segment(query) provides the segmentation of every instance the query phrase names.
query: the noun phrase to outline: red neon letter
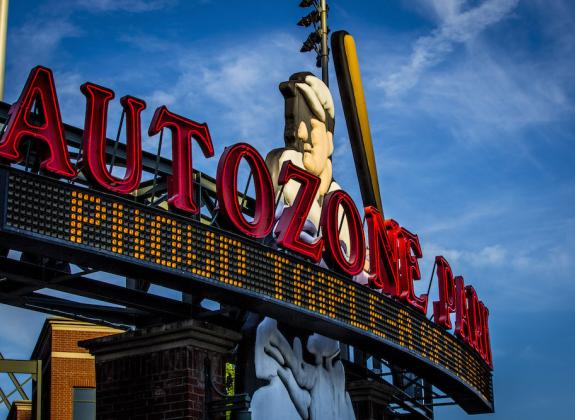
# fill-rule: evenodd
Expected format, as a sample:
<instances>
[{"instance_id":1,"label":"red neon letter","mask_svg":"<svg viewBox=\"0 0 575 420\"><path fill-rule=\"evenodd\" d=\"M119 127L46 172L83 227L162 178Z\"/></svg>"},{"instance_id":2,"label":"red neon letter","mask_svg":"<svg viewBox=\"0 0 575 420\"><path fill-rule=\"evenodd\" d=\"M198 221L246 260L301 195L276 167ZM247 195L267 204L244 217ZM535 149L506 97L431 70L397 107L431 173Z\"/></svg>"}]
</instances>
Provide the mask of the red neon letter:
<instances>
[{"instance_id":1,"label":"red neon letter","mask_svg":"<svg viewBox=\"0 0 575 420\"><path fill-rule=\"evenodd\" d=\"M473 347L471 334L472 334L470 322L469 309L467 291L464 285L464 279L460 276L455 276L456 306L456 316L455 335L459 337Z\"/></svg>"},{"instance_id":2,"label":"red neon letter","mask_svg":"<svg viewBox=\"0 0 575 420\"><path fill-rule=\"evenodd\" d=\"M341 190L329 192L325 197L320 222L322 232L326 245L324 255L327 263L334 268L338 269L351 276L357 275L363 270L366 254L364 234L361 219L358 211L352 199L348 194ZM350 241L349 262L341 249L339 233L340 221L339 214L340 204L343 210L344 217L347 217Z\"/></svg>"},{"instance_id":3,"label":"red neon letter","mask_svg":"<svg viewBox=\"0 0 575 420\"><path fill-rule=\"evenodd\" d=\"M5 132L0 141L0 157L17 162L23 160L23 155L19 149L21 140L26 137L42 141L47 148L43 148L43 159L41 163L41 168L64 177L72 177L76 176L76 171L71 165L64 137L64 133L56 91L51 70L41 66L37 66L31 71L25 86L18 100L10 109ZM38 108L43 114L43 124L34 124L30 119L33 102L37 103Z\"/></svg>"},{"instance_id":4,"label":"red neon letter","mask_svg":"<svg viewBox=\"0 0 575 420\"><path fill-rule=\"evenodd\" d=\"M455 286L455 282L452 270L446 259L441 256L436 256L436 260L439 294L439 301L433 301L434 317L435 323L448 330L452 328L450 314L456 311Z\"/></svg>"},{"instance_id":5,"label":"red neon letter","mask_svg":"<svg viewBox=\"0 0 575 420\"><path fill-rule=\"evenodd\" d=\"M210 157L215 154L207 124L200 124L171 112L163 105L156 110L149 129L149 136L157 135L164 126L172 131L172 174L168 181L168 202L173 207L196 215L200 210L193 198L193 177L192 154L192 138L198 142L205 157Z\"/></svg>"},{"instance_id":6,"label":"red neon letter","mask_svg":"<svg viewBox=\"0 0 575 420\"><path fill-rule=\"evenodd\" d=\"M115 97L113 90L90 83L86 83L81 86L81 91L86 97L87 102L84 132L82 141L85 159L85 165L84 170L89 178L101 186L111 191L122 194L128 194L136 190L140 183L142 168L141 120L140 113L146 106L145 102L130 96L126 96L121 99L121 103L126 115L126 173L123 179L115 177L109 172L106 166L106 130L109 101Z\"/></svg>"},{"instance_id":7,"label":"red neon letter","mask_svg":"<svg viewBox=\"0 0 575 420\"><path fill-rule=\"evenodd\" d=\"M401 262L400 275L400 284L401 286L400 299L413 306L425 314L427 310L428 298L428 294L422 294L419 298L415 295L413 281L421 279L421 275L418 260L422 255L421 247L419 241L418 236L410 232L404 228L401 228L399 238L399 258Z\"/></svg>"},{"instance_id":8,"label":"red neon letter","mask_svg":"<svg viewBox=\"0 0 575 420\"><path fill-rule=\"evenodd\" d=\"M217 194L220 213L226 222L248 236L256 238L266 237L272 230L274 219L274 193L272 180L266 165L262 157L251 145L239 143L231 147L226 148L219 162L216 177ZM253 176L256 195L254 219L249 223L242 214L238 197L237 184L238 168L243 157L249 165Z\"/></svg>"},{"instance_id":9,"label":"red neon letter","mask_svg":"<svg viewBox=\"0 0 575 420\"><path fill-rule=\"evenodd\" d=\"M397 247L391 245L391 241L387 231L392 225L391 221L384 222L383 217L376 208L370 206L365 208L365 216L368 229L369 262L370 268L370 283L375 287L383 290L384 292L393 296L398 296L399 292L399 277L397 259Z\"/></svg>"},{"instance_id":10,"label":"red neon letter","mask_svg":"<svg viewBox=\"0 0 575 420\"><path fill-rule=\"evenodd\" d=\"M469 332L470 332L468 343L481 354L480 344L481 338L481 315L478 296L473 286L470 285L465 287L468 309Z\"/></svg>"},{"instance_id":11,"label":"red neon letter","mask_svg":"<svg viewBox=\"0 0 575 420\"><path fill-rule=\"evenodd\" d=\"M320 261L323 244L323 239L319 238L313 243L308 243L301 240L300 236L306 219L320 184L320 178L317 177L291 163L291 161L286 161L282 166L278 179L278 185L285 185L290 179L300 183L300 187L292 205L285 208L279 220L275 230L278 234L277 242L282 248L291 250L307 257L316 262Z\"/></svg>"},{"instance_id":12,"label":"red neon letter","mask_svg":"<svg viewBox=\"0 0 575 420\"><path fill-rule=\"evenodd\" d=\"M466 314L462 314L461 318L463 319L461 328L464 332L458 331L456 326L456 334L462 338L472 347L476 350L487 364L492 368L492 360L489 335L488 318L489 312L483 303L479 300L476 292L472 286L465 286L465 292L466 304L462 307L462 311L466 311ZM468 336L464 337L467 332Z\"/></svg>"},{"instance_id":13,"label":"red neon letter","mask_svg":"<svg viewBox=\"0 0 575 420\"><path fill-rule=\"evenodd\" d=\"M440 300L433 302L435 323L447 329L451 329L452 325L450 318L451 313L456 312L455 334L477 351L487 364L492 368L492 361L488 323L489 311L478 298L473 286L465 286L463 277L459 276L454 277L451 268L446 260L442 256L437 256L436 261L439 286L439 296Z\"/></svg>"},{"instance_id":14,"label":"red neon letter","mask_svg":"<svg viewBox=\"0 0 575 420\"><path fill-rule=\"evenodd\" d=\"M493 364L491 348L490 342L489 327L488 323L489 311L487 307L482 303L484 302L479 302L479 304L481 315L481 325L480 348L480 353L482 357L491 368L493 368Z\"/></svg>"}]
</instances>

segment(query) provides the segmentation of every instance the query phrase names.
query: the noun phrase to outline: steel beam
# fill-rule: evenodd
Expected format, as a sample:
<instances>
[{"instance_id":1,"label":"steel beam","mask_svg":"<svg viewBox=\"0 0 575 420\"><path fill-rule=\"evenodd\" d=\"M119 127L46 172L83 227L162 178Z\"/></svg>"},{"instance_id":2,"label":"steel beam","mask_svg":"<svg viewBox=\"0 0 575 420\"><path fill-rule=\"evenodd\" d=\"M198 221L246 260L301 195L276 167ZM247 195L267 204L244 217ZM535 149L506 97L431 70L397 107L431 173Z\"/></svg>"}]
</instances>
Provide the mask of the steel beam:
<instances>
[{"instance_id":1,"label":"steel beam","mask_svg":"<svg viewBox=\"0 0 575 420\"><path fill-rule=\"evenodd\" d=\"M16 389L22 399L27 400L29 399L26 393L18 380L11 371L8 371L7 373L9 377ZM4 360L6 360L3 356L3 355L0 351L0 362Z\"/></svg>"},{"instance_id":2,"label":"steel beam","mask_svg":"<svg viewBox=\"0 0 575 420\"><path fill-rule=\"evenodd\" d=\"M9 373L17 373L37 375L37 365L36 361L21 360L5 359L0 359L0 372Z\"/></svg>"},{"instance_id":3,"label":"steel beam","mask_svg":"<svg viewBox=\"0 0 575 420\"><path fill-rule=\"evenodd\" d=\"M8 278L5 284L0 283L0 293L11 295L18 292L18 283L33 285L40 288L48 288L76 294L86 297L122 305L128 304L132 307L146 311L159 312L180 317L188 318L191 314L190 310L191 306L182 302L104 282L88 278L80 273L70 274L34 264L0 257L0 275ZM46 280L38 278L40 272Z\"/></svg>"},{"instance_id":4,"label":"steel beam","mask_svg":"<svg viewBox=\"0 0 575 420\"><path fill-rule=\"evenodd\" d=\"M0 295L0 303L16 307L35 311L57 316L63 316L65 317L121 329L127 329L134 324L137 318L131 310L124 308L119 308L107 307L105 311L102 306L98 305L96 309L93 306L72 301L62 300L49 296L45 296L37 294L32 294L32 296L24 296L16 298L11 298L4 295ZM37 296L41 296L42 303L38 303ZM54 303L49 303L51 298Z\"/></svg>"}]
</instances>

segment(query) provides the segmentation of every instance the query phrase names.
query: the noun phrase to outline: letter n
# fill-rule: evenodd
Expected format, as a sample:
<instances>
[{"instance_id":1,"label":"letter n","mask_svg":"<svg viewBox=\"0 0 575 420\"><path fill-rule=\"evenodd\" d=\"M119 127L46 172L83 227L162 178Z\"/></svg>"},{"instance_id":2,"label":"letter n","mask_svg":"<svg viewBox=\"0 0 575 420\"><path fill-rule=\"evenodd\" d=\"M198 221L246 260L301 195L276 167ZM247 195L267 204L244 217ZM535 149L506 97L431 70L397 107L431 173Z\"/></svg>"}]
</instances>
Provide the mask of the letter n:
<instances>
[{"instance_id":1,"label":"letter n","mask_svg":"<svg viewBox=\"0 0 575 420\"><path fill-rule=\"evenodd\" d=\"M370 266L370 284L375 287L392 296L397 297L400 293L400 283L397 246L397 237L395 233L399 229L399 225L393 220L384 220L383 216L373 207L369 206L365 208L365 216L368 229L369 262Z\"/></svg>"}]
</instances>

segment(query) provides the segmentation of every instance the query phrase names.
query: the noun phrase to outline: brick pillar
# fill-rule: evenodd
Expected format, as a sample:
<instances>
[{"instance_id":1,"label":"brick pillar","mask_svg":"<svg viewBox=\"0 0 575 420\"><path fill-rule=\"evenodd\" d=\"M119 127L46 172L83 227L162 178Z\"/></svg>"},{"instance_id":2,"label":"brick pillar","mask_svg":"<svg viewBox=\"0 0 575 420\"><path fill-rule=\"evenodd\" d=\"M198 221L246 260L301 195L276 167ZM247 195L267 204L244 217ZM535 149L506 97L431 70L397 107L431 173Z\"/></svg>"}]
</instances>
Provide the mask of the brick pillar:
<instances>
[{"instance_id":1,"label":"brick pillar","mask_svg":"<svg viewBox=\"0 0 575 420\"><path fill-rule=\"evenodd\" d=\"M13 402L9 413L6 419L9 420L33 420L33 415L32 417L33 412L32 401L24 401L21 400Z\"/></svg>"},{"instance_id":2,"label":"brick pillar","mask_svg":"<svg viewBox=\"0 0 575 420\"><path fill-rule=\"evenodd\" d=\"M395 388L387 384L367 379L361 379L352 381L347 383L347 390L351 399L357 419L368 420L394 420L396 417L388 415L387 405L394 401L394 395L398 392Z\"/></svg>"},{"instance_id":3,"label":"brick pillar","mask_svg":"<svg viewBox=\"0 0 575 420\"><path fill-rule=\"evenodd\" d=\"M134 331L113 336L84 341L80 344L86 348L96 357L96 395L97 419L192 419L203 420L206 400L205 368L207 359L211 368L211 376L218 389L223 389L226 357L240 339L241 334L208 323L191 320Z\"/></svg>"}]
</instances>

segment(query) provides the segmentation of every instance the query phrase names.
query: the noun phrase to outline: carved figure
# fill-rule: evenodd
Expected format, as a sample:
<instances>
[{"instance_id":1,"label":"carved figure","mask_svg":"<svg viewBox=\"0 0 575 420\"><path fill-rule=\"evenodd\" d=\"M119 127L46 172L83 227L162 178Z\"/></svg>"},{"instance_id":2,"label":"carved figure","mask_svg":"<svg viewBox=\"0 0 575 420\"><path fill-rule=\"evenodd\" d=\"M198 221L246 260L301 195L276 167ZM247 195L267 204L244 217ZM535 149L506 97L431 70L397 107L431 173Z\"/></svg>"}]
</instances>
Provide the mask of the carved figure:
<instances>
[{"instance_id":1,"label":"carved figure","mask_svg":"<svg viewBox=\"0 0 575 420\"><path fill-rule=\"evenodd\" d=\"M345 389L345 375L342 362L336 358L339 356L339 343L315 333L308 338L306 348L314 357L314 363L308 363L304 361L301 341L297 336L291 345L278 329L276 320L265 318L257 328L255 364L257 378L269 380L269 384L259 389L254 393L251 404L252 420L275 419L279 420L298 419L312 420L321 419L332 419L351 420L355 418L350 398Z\"/></svg>"},{"instance_id":2,"label":"carved figure","mask_svg":"<svg viewBox=\"0 0 575 420\"><path fill-rule=\"evenodd\" d=\"M306 348L313 358L313 363L305 362L301 338L296 337L291 345L278 328L277 321L266 317L257 328L255 351L255 369L257 378L270 382L266 385L256 390L252 398L251 411L253 420L281 420L302 419L317 420L332 419L351 420L355 418L350 398L345 389L345 374L343 365L339 359L339 342L314 333L307 339ZM310 242L316 240L324 197L330 192L341 189L333 179L331 156L333 152L334 108L333 100L328 88L321 80L309 73L296 73L279 86L285 100L285 147L273 150L266 156L266 163L270 171L279 203L276 215L277 220L285 206L291 206L299 190L299 183L290 180L281 190L277 181L283 162L288 161L321 178L320 186L305 224L301 237L305 241ZM349 249L348 243L349 239L347 224L343 223L340 234L343 250Z\"/></svg>"},{"instance_id":3,"label":"carved figure","mask_svg":"<svg viewBox=\"0 0 575 420\"><path fill-rule=\"evenodd\" d=\"M342 189L333 178L333 173L331 157L334 149L333 140L334 122L334 103L329 89L321 80L309 73L296 73L290 77L289 81L280 84L280 90L285 100L285 126L284 137L285 147L272 150L266 157L266 162L272 178L277 196L282 195L280 202L287 206L292 205L299 189L299 184L291 179L282 190L277 181L282 166L285 161L290 161L295 165L319 177L321 181L319 189L307 219L313 224L305 226L316 231L307 233L315 234L319 226L322 205L324 198L329 192ZM349 237L347 223L344 221L340 234L341 239L348 249Z\"/></svg>"}]
</instances>

